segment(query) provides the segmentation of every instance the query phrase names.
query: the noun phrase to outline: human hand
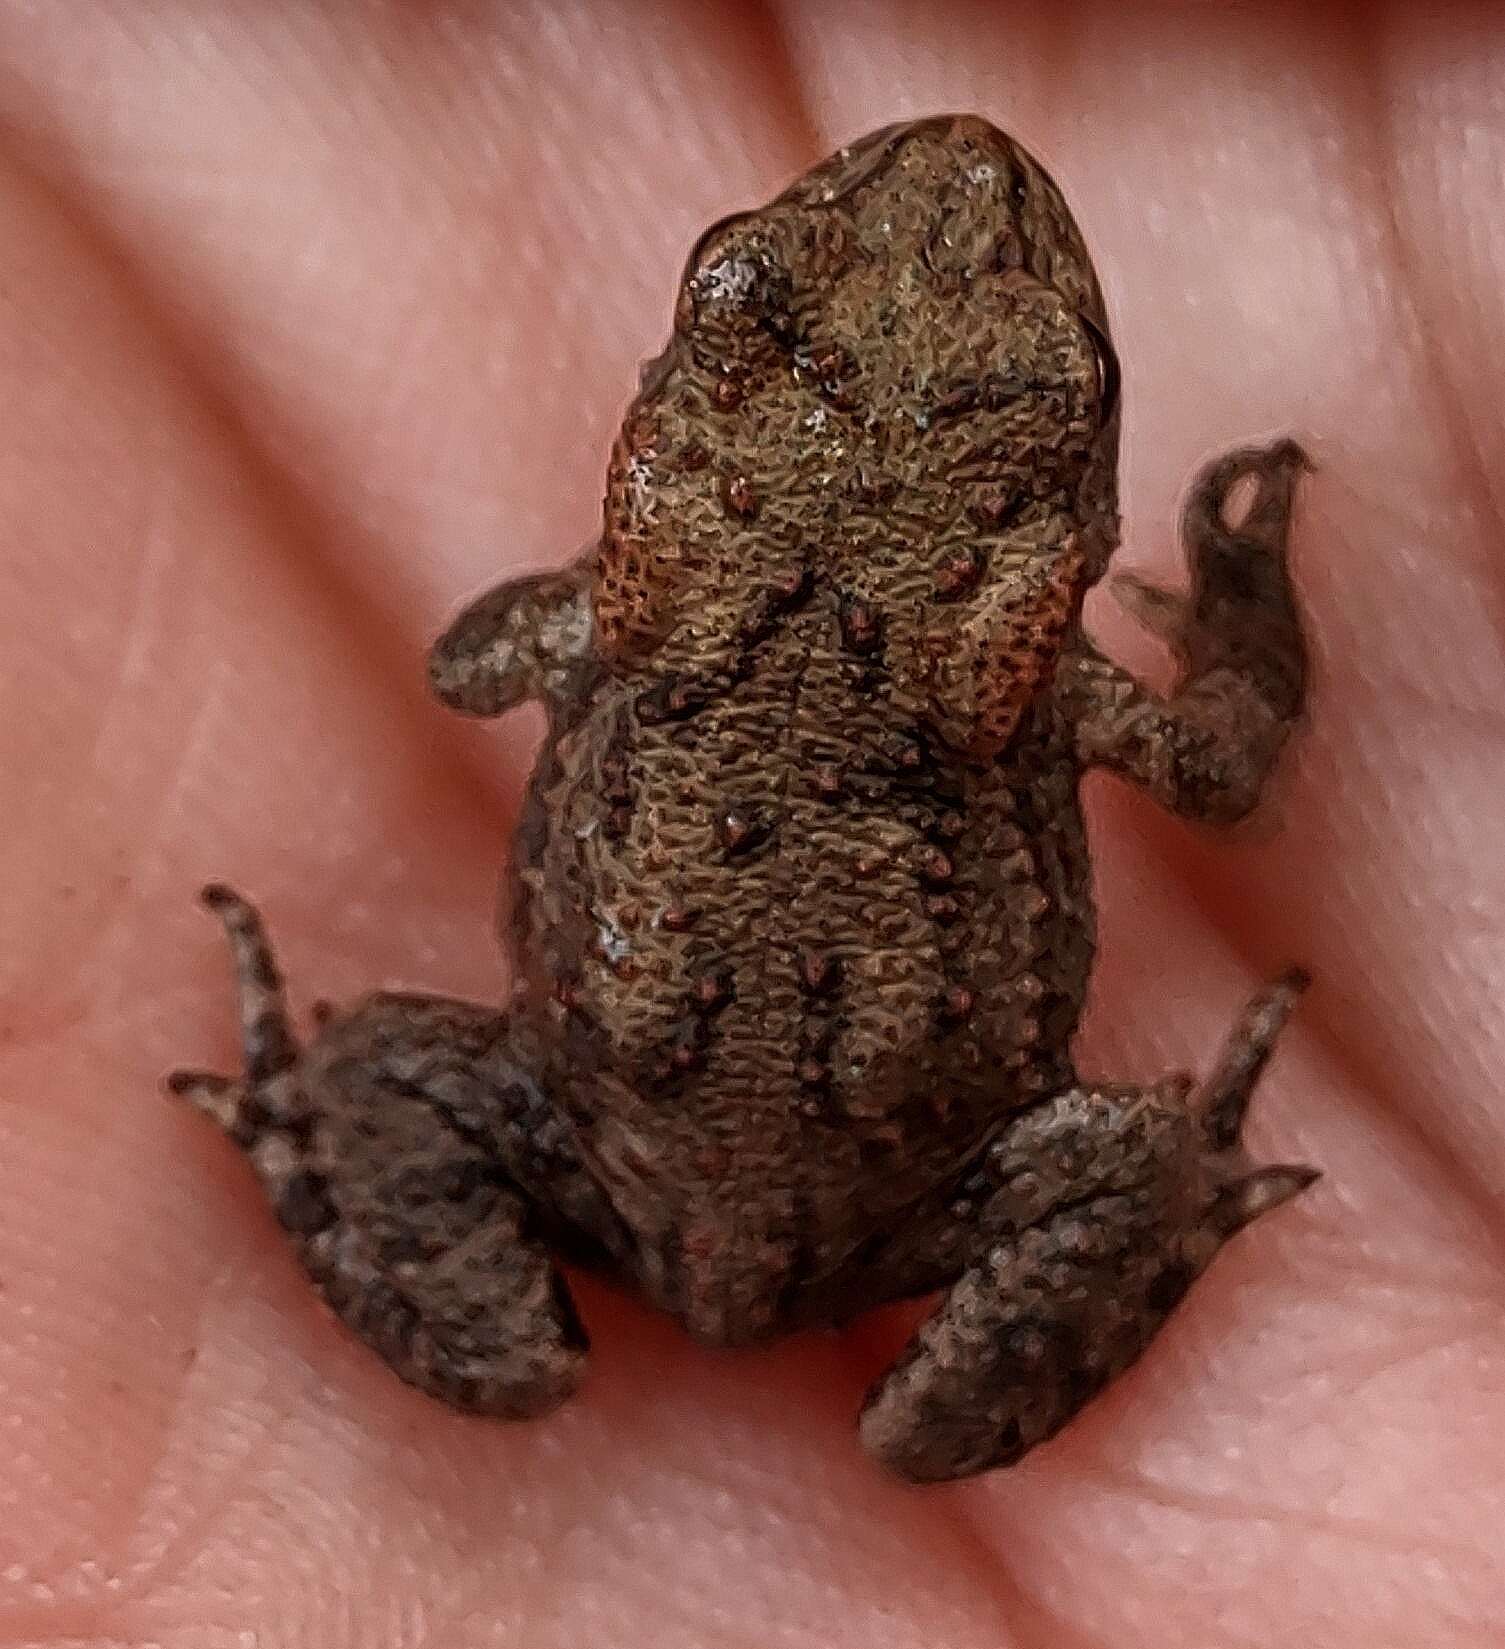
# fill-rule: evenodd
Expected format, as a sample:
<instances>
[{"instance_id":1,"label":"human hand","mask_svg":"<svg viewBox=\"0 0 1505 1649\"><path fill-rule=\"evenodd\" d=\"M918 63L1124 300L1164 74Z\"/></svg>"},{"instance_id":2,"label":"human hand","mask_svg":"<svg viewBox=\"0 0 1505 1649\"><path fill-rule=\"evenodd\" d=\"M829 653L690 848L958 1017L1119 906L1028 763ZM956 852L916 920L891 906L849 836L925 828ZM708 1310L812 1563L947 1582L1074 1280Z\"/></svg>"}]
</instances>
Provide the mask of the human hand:
<instances>
[{"instance_id":1,"label":"human hand","mask_svg":"<svg viewBox=\"0 0 1505 1649\"><path fill-rule=\"evenodd\" d=\"M1505 1162L1499 987L1505 867L1492 847L1498 784L1501 289L1504 23L1479 11L1167 8L613 6L27 6L0 8L9 231L0 241L0 364L10 416L1 450L9 964L0 1042L0 1643L282 1649L304 1644L982 1649L1004 1644L1485 1646L1505 1632L1498 1563L1505 1365L1496 1294ZM709 1354L629 1300L579 1286L596 1349L586 1390L548 1422L510 1427L456 1417L401 1386L318 1307L232 1150L157 1092L162 1071L185 1060L234 1065L224 956L192 892L227 874L266 906L296 990L340 999L385 982L498 999L489 906L537 723L464 727L425 698L424 648L460 599L509 570L560 562L593 534L605 453L640 360L660 346L679 265L699 229L878 123L971 107L1020 137L1061 181L1099 261L1125 369L1125 568L1173 578L1176 496L1205 456L1285 431L1312 447L1293 560L1314 650L1314 702L1263 830L1205 840L1104 781L1090 787L1105 942L1082 1064L1119 1079L1205 1064L1249 985L1291 959L1317 976L1261 1092L1258 1148L1327 1168L1323 1184L1230 1249L1140 1365L1021 1468L946 1490L912 1491L879 1475L852 1431L861 1392L899 1346L910 1312L755 1354ZM1123 651L1141 644L1101 601L1101 632Z\"/></svg>"}]
</instances>

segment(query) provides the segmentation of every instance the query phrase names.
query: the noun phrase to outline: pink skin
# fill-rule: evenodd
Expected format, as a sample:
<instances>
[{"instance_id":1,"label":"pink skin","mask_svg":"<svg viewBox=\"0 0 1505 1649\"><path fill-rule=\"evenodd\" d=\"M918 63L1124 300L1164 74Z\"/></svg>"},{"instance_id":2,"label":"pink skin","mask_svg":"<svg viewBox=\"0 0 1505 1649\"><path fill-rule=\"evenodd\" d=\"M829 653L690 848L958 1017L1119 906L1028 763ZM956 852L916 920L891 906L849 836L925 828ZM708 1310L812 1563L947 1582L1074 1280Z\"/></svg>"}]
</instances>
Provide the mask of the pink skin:
<instances>
[{"instance_id":1,"label":"pink skin","mask_svg":"<svg viewBox=\"0 0 1505 1649\"><path fill-rule=\"evenodd\" d=\"M6 982L0 1026L0 1645L325 1646L995 1649L1000 1645L1481 1646L1502 1640L1499 1485L1505 1470L1505 1340L1498 1300L1505 1175L1501 562L1505 23L1493 8L1378 7L1361 27L1309 7L867 7L655 5L397 7L139 4L0 8L7 230L0 238L0 468ZM1197 835L1105 780L1090 787L1105 935L1083 1063L1122 1079L1206 1060L1250 987L1293 958L1317 978L1265 1081L1254 1148L1327 1167L1323 1185L1228 1252L1141 1366L1018 1471L940 1491L906 1491L863 1457L851 1427L862 1389L901 1343L903 1313L754 1355L710 1355L634 1304L581 1287L598 1350L587 1392L548 1422L520 1428L460 1419L403 1387L316 1305L242 1164L208 1126L157 1097L171 1064L234 1064L223 948L191 894L223 874L262 900L302 1000L390 982L496 997L491 894L537 722L468 728L425 699L423 648L459 601L507 569L557 563L590 535L613 422L665 327L681 256L704 222L771 191L838 141L908 114L972 106L1019 134L1063 181L1100 263L1126 371L1125 570L1173 579L1175 500L1195 467L1219 449L1291 431L1314 451L1294 558L1316 654L1313 714L1264 823L1231 840ZM1141 666L1156 650L1099 595L1103 639Z\"/></svg>"}]
</instances>

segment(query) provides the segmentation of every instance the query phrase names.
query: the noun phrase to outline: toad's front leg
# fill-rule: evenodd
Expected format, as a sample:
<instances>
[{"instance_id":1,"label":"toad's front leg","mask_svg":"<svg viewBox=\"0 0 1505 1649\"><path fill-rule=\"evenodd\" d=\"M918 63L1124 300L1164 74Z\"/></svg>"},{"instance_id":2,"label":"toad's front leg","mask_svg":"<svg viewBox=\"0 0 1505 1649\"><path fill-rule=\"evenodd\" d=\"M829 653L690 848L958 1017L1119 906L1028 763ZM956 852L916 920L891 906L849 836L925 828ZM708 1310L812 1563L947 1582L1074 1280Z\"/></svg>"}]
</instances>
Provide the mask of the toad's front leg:
<instances>
[{"instance_id":1,"label":"toad's front leg","mask_svg":"<svg viewBox=\"0 0 1505 1649\"><path fill-rule=\"evenodd\" d=\"M535 1118L542 1108L535 1085L509 1057L506 1022L482 1008L423 996L374 995L345 1017L328 1018L308 1051L300 1051L289 1028L277 970L256 912L238 896L217 887L204 896L228 928L236 963L246 1063L239 1081L193 1072L175 1073L168 1085L216 1120L245 1151L312 1278L338 1314L408 1382L456 1406L504 1417L528 1417L550 1411L573 1390L582 1372L587 1343L564 1285L534 1229L539 1209L507 1167L510 1134L527 1138L536 1170L567 1203L576 1169Z\"/></svg>"},{"instance_id":2,"label":"toad's front leg","mask_svg":"<svg viewBox=\"0 0 1505 1649\"><path fill-rule=\"evenodd\" d=\"M1317 1171L1299 1166L1254 1166L1238 1147L1249 1096L1303 982L1293 974L1252 1001L1213 1075L1196 1090L1182 1077L1151 1088L1075 1089L1019 1119L990 1150L986 1171L997 1188L979 1213L972 1261L867 1400L861 1421L864 1444L899 1475L922 1482L953 1479L1012 1462L1063 1426L1104 1384L1133 1361L1228 1237L1311 1182Z\"/></svg>"},{"instance_id":3,"label":"toad's front leg","mask_svg":"<svg viewBox=\"0 0 1505 1649\"><path fill-rule=\"evenodd\" d=\"M553 709L577 692L593 668L595 639L590 592L590 558L585 558L563 571L508 579L474 600L454 620L432 648L429 660L430 685L443 702L469 716L492 717L533 698Z\"/></svg>"},{"instance_id":4,"label":"toad's front leg","mask_svg":"<svg viewBox=\"0 0 1505 1649\"><path fill-rule=\"evenodd\" d=\"M1280 441L1267 448L1238 451L1214 463L1197 479L1186 507L1184 529L1192 564L1192 591L1187 601L1138 586L1140 612L1174 645L1182 666L1182 683L1169 699L1156 698L1082 642L1063 659L1055 680L1058 697L1074 726L1083 765L1103 765L1147 789L1163 805L1188 817L1227 822L1241 817L1254 806L1267 775L1303 705L1306 669L1305 649L1287 572L1286 555L1295 487L1308 461L1293 441ZM1236 526L1228 518L1241 483L1252 483L1253 495Z\"/></svg>"}]
</instances>

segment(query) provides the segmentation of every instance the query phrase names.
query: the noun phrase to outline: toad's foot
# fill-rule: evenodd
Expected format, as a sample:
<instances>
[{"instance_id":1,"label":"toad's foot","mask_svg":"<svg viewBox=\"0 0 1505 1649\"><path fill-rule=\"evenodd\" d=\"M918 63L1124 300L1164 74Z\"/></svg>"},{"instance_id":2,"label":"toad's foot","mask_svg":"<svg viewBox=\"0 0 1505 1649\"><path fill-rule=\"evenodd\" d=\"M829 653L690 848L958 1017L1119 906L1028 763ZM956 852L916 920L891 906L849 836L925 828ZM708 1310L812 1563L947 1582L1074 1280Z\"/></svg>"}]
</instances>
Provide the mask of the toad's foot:
<instances>
[{"instance_id":1,"label":"toad's foot","mask_svg":"<svg viewBox=\"0 0 1505 1649\"><path fill-rule=\"evenodd\" d=\"M1186 1078L1172 1078L1151 1089L1075 1089L1016 1122L989 1153L988 1171L998 1188L979 1214L976 1256L868 1399L860 1425L867 1449L899 1474L919 1482L952 1479L1013 1462L1064 1425L1085 1402L1143 1351L1166 1316L1231 1235L1310 1184L1318 1174L1307 1166L1253 1166L1237 1143L1252 1090L1305 979L1292 972L1253 1000L1210 1077L1195 1092Z\"/></svg>"},{"instance_id":2,"label":"toad's foot","mask_svg":"<svg viewBox=\"0 0 1505 1649\"><path fill-rule=\"evenodd\" d=\"M1213 463L1197 480L1188 499L1183 528L1191 561L1192 589L1186 600L1122 576L1114 584L1146 624L1171 642L1183 670L1180 685L1170 698L1157 698L1081 640L1057 673L1055 691L1074 726L1082 763L1104 766L1148 790L1161 804L1188 817L1227 823L1251 810L1305 700L1306 655L1286 564L1297 479L1311 466L1298 445L1286 439L1266 448L1237 451ZM1240 488L1251 489L1242 511Z\"/></svg>"},{"instance_id":3,"label":"toad's foot","mask_svg":"<svg viewBox=\"0 0 1505 1649\"><path fill-rule=\"evenodd\" d=\"M482 1008L431 997L372 996L345 1017L329 1016L308 1051L300 1050L289 1025L280 976L256 910L229 889L210 887L203 900L225 922L236 962L245 1067L240 1080L194 1072L175 1072L167 1085L214 1119L245 1151L311 1276L339 1315L408 1382L461 1408L514 1418L546 1413L575 1389L587 1345L561 1278L532 1231L534 1207L505 1169L502 1133L519 1113L540 1104L532 1081L508 1060L506 1023Z\"/></svg>"}]
</instances>

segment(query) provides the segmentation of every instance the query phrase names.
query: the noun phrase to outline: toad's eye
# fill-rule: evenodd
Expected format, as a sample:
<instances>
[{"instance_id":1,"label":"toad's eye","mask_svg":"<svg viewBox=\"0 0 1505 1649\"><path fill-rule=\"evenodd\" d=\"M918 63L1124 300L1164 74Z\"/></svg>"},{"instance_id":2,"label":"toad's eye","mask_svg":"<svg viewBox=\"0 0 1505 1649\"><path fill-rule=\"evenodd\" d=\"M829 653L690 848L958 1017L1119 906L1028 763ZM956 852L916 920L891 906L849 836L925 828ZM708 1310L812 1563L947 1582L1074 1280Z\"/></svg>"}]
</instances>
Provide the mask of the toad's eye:
<instances>
[{"instance_id":1,"label":"toad's eye","mask_svg":"<svg viewBox=\"0 0 1505 1649\"><path fill-rule=\"evenodd\" d=\"M736 327L766 322L787 312L791 281L773 237L756 218L740 217L726 220L703 235L689 261L683 281L682 322Z\"/></svg>"},{"instance_id":2,"label":"toad's eye","mask_svg":"<svg viewBox=\"0 0 1505 1649\"><path fill-rule=\"evenodd\" d=\"M1117 408L1120 389L1120 370L1116 353L1108 337L1094 322L1083 315L1081 322L1092 343L1096 359L1098 383L1099 415L1101 422L1108 423Z\"/></svg>"}]
</instances>

